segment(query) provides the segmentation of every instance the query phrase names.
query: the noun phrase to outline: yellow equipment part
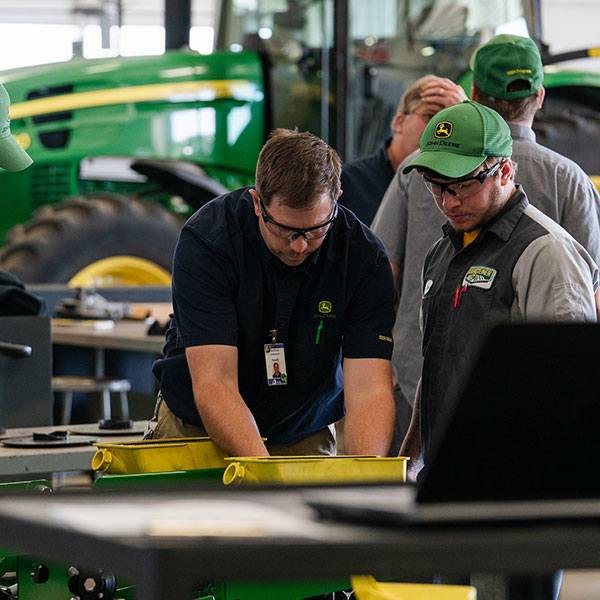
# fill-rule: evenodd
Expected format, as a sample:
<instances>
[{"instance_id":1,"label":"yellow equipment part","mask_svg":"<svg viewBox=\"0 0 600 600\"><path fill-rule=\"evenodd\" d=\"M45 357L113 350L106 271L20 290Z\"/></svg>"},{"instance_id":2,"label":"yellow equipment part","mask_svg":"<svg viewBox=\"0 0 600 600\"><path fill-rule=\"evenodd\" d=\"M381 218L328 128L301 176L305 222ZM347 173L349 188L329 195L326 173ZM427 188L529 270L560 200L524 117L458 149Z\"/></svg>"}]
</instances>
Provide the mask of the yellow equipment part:
<instances>
[{"instance_id":1,"label":"yellow equipment part","mask_svg":"<svg viewBox=\"0 0 600 600\"><path fill-rule=\"evenodd\" d=\"M71 287L89 287L130 286L144 285L149 286L168 286L172 283L170 273L155 263L148 260L133 256L114 256L102 259L90 264L73 276L67 284Z\"/></svg>"},{"instance_id":2,"label":"yellow equipment part","mask_svg":"<svg viewBox=\"0 0 600 600\"><path fill-rule=\"evenodd\" d=\"M92 460L92 467L95 471L111 474L121 474L148 473L188 470L224 468L228 465L225 460L226 455L207 436L197 438L179 438L96 444L98 449Z\"/></svg>"},{"instance_id":3,"label":"yellow equipment part","mask_svg":"<svg viewBox=\"0 0 600 600\"><path fill-rule=\"evenodd\" d=\"M406 478L407 457L351 456L272 456L244 458L237 457L224 459L230 463L223 476L223 484L228 485L246 485L270 483L298 484L373 482L404 482Z\"/></svg>"},{"instance_id":4,"label":"yellow equipment part","mask_svg":"<svg viewBox=\"0 0 600 600\"><path fill-rule=\"evenodd\" d=\"M429 584L379 583L371 576L351 576L351 583L356 600L476 600L477 596L475 588L470 586L441 585Z\"/></svg>"}]
</instances>

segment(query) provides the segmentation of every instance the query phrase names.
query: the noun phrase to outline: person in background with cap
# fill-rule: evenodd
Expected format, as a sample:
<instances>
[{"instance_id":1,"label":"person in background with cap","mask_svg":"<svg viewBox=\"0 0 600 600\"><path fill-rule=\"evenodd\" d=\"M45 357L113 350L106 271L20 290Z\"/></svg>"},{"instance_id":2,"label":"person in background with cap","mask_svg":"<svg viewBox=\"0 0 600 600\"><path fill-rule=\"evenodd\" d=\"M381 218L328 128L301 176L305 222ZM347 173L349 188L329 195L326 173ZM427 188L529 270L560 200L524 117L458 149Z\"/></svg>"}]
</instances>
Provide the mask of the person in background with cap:
<instances>
[{"instance_id":1,"label":"person in background with cap","mask_svg":"<svg viewBox=\"0 0 600 600\"><path fill-rule=\"evenodd\" d=\"M46 306L44 300L26 290L22 282L14 276L4 271L0 271L0 316L39 314L45 311ZM0 168L13 172L24 170L31 165L33 161L12 135L10 128L10 101L9 96L4 86L0 84Z\"/></svg>"},{"instance_id":2,"label":"person in background with cap","mask_svg":"<svg viewBox=\"0 0 600 600\"><path fill-rule=\"evenodd\" d=\"M556 152L538 144L532 128L535 114L542 106L545 94L543 86L543 68L539 51L532 38L503 34L495 37L475 51L470 62L474 76L470 95L472 99L499 112L509 124L513 140L514 156L518 164L517 179L531 193L534 185L536 206L559 223L586 248L596 263L600 265L600 195L589 177L576 163ZM600 316L600 290L596 297L597 312Z\"/></svg>"},{"instance_id":3,"label":"person in background with cap","mask_svg":"<svg viewBox=\"0 0 600 600\"><path fill-rule=\"evenodd\" d=\"M532 125L535 113L541 106L544 95L542 62L537 48L531 39L510 35L498 35L480 48L473 57L474 82L471 92L472 99L495 109L508 123L513 139L513 162L517 164L516 181L522 184L532 204L561 225L586 248L596 263L600 265L600 196L589 178L576 163L536 143ZM415 152L400 166L387 191L371 227L385 245L399 293L398 309L395 326L393 364L401 394L412 404L422 365L421 345L422 337L419 325L419 310L421 299L420 270L427 250L440 236L443 216L435 207L420 175L415 170L403 174L402 169L415 157Z\"/></svg>"}]
</instances>

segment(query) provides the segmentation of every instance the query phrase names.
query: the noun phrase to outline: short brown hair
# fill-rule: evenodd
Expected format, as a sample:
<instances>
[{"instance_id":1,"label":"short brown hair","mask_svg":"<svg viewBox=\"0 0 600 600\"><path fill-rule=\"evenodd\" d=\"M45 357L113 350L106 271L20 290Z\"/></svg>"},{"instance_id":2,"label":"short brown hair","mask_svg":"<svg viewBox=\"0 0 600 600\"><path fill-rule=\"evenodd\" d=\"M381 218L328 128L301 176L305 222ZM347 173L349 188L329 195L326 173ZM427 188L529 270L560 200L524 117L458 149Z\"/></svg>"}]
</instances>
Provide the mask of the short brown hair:
<instances>
[{"instance_id":1,"label":"short brown hair","mask_svg":"<svg viewBox=\"0 0 600 600\"><path fill-rule=\"evenodd\" d=\"M496 111L507 121L516 121L527 120L533 117L537 111L541 88L532 94L524 97L511 99L499 99L492 96L483 91L474 83L473 86L478 102ZM528 89L523 86L529 86L528 82L524 80L517 80L507 85L507 91L515 91L519 89Z\"/></svg>"},{"instance_id":2,"label":"short brown hair","mask_svg":"<svg viewBox=\"0 0 600 600\"><path fill-rule=\"evenodd\" d=\"M429 82L438 79L438 77L433 75L426 75L415 82L403 93L398 104L395 115L391 122L391 128L394 132L394 122L397 116L401 114L408 115L413 113L422 104L421 95L422 88Z\"/></svg>"},{"instance_id":3,"label":"short brown hair","mask_svg":"<svg viewBox=\"0 0 600 600\"><path fill-rule=\"evenodd\" d=\"M341 170L341 161L335 150L317 136L309 132L301 132L284 129L275 129L260 152L256 169L255 188L262 201L266 206L270 205L274 195L278 195L281 203L294 208L308 208L315 204L322 195L326 194L336 201L341 188L340 178Z\"/></svg>"}]
</instances>

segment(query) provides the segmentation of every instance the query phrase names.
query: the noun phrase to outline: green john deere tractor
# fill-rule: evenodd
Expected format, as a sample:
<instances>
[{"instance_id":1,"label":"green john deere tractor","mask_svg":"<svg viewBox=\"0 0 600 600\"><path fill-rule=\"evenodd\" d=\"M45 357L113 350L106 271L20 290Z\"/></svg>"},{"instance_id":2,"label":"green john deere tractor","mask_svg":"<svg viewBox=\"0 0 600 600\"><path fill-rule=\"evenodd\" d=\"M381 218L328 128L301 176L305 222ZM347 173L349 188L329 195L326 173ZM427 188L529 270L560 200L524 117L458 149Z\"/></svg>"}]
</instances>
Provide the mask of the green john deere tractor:
<instances>
[{"instance_id":1,"label":"green john deere tractor","mask_svg":"<svg viewBox=\"0 0 600 600\"><path fill-rule=\"evenodd\" d=\"M187 50L171 50L160 56L83 60L10 70L0 76L11 97L12 132L35 160L33 166L19 173L1 173L2 207L0 214L0 269L11 271L27 283L67 282L74 286L169 284L173 250L184 219L208 200L229 189L251 184L258 153L269 131L278 126L310 130L332 144L345 160L371 152L385 139L401 93L419 77L429 72L458 81L467 71L472 50L509 22L525 24L534 37L540 37L539 0L465 0L441 3L431 0L260 0L223 0L216 29L217 51L207 56ZM573 158L591 175L600 174L600 73L561 70L553 63L546 68L546 102L534 125L539 141ZM582 53L557 58L580 58ZM546 56L548 64L559 59Z\"/></svg>"},{"instance_id":2,"label":"green john deere tractor","mask_svg":"<svg viewBox=\"0 0 600 600\"><path fill-rule=\"evenodd\" d=\"M95 282L132 284L169 284L172 254L184 217L211 198L228 189L251 183L257 155L264 138L264 95L262 65L254 53L202 55L180 51L153 57L85 60L10 71L2 77L11 97L12 132L35 160L31 168L17 173L3 173L0 179L4 204L0 221L1 235L14 223L26 223L12 228L5 237L0 260L3 268L20 276L25 282L69 282L77 287Z\"/></svg>"}]
</instances>

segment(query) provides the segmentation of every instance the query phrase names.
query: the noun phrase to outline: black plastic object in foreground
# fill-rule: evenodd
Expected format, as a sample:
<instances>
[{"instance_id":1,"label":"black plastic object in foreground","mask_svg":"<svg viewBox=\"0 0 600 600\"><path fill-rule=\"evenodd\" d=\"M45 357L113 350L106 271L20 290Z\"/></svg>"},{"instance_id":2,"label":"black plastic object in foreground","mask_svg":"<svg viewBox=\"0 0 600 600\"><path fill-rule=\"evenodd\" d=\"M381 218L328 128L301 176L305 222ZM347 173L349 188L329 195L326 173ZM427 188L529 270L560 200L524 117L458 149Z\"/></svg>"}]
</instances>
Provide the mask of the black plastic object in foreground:
<instances>
[{"instance_id":1,"label":"black plastic object in foreground","mask_svg":"<svg viewBox=\"0 0 600 600\"><path fill-rule=\"evenodd\" d=\"M600 420L600 388L597 377L600 340L600 325L596 324L552 324L503 325L491 330L456 405L447 420L445 430L432 450L432 458L419 477L418 502L433 502L559 499L598 497L600 488L600 453L598 449L598 424Z\"/></svg>"}]
</instances>

